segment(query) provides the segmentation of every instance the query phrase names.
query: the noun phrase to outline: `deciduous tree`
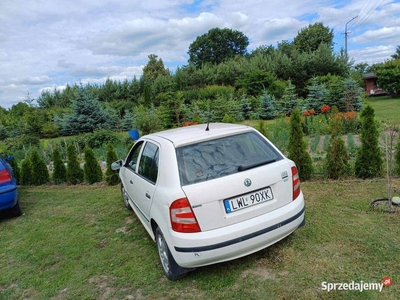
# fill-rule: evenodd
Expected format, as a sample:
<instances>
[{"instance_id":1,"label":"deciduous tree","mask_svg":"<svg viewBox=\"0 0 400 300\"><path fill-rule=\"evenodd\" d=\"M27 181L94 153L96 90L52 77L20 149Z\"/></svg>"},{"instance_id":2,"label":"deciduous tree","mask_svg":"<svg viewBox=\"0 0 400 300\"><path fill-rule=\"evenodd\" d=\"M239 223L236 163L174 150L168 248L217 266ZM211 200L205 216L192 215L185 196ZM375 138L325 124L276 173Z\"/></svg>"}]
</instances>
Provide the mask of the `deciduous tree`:
<instances>
[{"instance_id":1,"label":"deciduous tree","mask_svg":"<svg viewBox=\"0 0 400 300\"><path fill-rule=\"evenodd\" d=\"M312 52L316 51L319 47L321 43L327 44L332 50L333 46L333 30L328 27L324 26L322 22L318 22L301 29L298 33L293 42L297 49L303 52Z\"/></svg>"},{"instance_id":2,"label":"deciduous tree","mask_svg":"<svg viewBox=\"0 0 400 300\"><path fill-rule=\"evenodd\" d=\"M207 33L197 37L195 41L190 44L188 53L189 55L189 62L197 67L201 67L205 63L218 64L229 59L233 59L236 55L243 56L246 54L249 41L247 37L242 32L226 28L225 29L213 28L208 31Z\"/></svg>"}]
</instances>

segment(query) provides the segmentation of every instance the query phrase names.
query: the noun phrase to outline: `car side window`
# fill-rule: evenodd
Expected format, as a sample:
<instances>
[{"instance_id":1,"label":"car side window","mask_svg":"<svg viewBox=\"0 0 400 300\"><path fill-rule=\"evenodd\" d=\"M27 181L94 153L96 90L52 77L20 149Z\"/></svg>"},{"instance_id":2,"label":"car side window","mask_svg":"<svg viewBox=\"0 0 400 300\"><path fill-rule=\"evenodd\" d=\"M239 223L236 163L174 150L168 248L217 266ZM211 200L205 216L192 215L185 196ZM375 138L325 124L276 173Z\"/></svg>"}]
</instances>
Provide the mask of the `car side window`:
<instances>
[{"instance_id":1,"label":"car side window","mask_svg":"<svg viewBox=\"0 0 400 300\"><path fill-rule=\"evenodd\" d=\"M158 146L152 143L148 142L147 142L142 153L139 164L139 168L138 173L143 177L153 183L156 183L158 175L159 150Z\"/></svg>"},{"instance_id":2,"label":"car side window","mask_svg":"<svg viewBox=\"0 0 400 300\"><path fill-rule=\"evenodd\" d=\"M136 172L136 167L137 165L140 152L143 145L143 141L136 143L132 149L131 150L125 163L125 167L129 168L130 169L135 172Z\"/></svg>"}]
</instances>

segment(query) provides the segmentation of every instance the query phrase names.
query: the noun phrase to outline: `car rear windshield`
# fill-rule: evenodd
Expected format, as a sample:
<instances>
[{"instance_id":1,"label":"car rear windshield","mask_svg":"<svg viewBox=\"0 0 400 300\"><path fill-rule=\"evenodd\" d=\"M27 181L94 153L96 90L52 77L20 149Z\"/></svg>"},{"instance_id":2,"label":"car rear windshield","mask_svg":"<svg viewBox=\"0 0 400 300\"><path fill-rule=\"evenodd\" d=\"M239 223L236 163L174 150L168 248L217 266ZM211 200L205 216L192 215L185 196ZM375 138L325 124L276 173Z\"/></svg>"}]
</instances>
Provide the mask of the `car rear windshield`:
<instances>
[{"instance_id":1,"label":"car rear windshield","mask_svg":"<svg viewBox=\"0 0 400 300\"><path fill-rule=\"evenodd\" d=\"M217 178L243 171L280 160L283 158L267 141L258 134L254 132L249 132L231 136L184 146L176 149L181 183L182 186Z\"/></svg>"}]
</instances>

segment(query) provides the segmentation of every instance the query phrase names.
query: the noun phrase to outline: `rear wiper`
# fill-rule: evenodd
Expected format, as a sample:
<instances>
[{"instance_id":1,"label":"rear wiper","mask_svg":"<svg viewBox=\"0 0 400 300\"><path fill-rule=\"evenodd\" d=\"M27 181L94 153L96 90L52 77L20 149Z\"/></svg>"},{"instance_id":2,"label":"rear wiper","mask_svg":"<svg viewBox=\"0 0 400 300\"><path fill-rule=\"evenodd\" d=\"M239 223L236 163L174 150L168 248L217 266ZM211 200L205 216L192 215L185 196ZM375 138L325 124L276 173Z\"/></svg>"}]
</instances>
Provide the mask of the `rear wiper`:
<instances>
[{"instance_id":1,"label":"rear wiper","mask_svg":"<svg viewBox=\"0 0 400 300\"><path fill-rule=\"evenodd\" d=\"M244 166L242 165L238 166L238 171L240 172L254 168L271 163L276 161L276 159L271 159L267 160L252 164Z\"/></svg>"}]
</instances>

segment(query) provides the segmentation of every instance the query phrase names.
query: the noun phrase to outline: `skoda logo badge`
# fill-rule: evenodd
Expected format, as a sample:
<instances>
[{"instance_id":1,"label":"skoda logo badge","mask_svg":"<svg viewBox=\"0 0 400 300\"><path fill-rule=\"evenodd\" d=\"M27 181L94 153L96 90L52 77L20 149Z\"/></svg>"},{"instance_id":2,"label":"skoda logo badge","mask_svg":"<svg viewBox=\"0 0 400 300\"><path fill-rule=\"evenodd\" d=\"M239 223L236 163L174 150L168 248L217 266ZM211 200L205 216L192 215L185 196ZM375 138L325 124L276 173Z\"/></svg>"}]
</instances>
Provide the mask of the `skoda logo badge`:
<instances>
[{"instance_id":1,"label":"skoda logo badge","mask_svg":"<svg viewBox=\"0 0 400 300\"><path fill-rule=\"evenodd\" d=\"M247 177L244 181L244 185L247 187L250 187L252 183L250 179L248 178Z\"/></svg>"}]
</instances>

